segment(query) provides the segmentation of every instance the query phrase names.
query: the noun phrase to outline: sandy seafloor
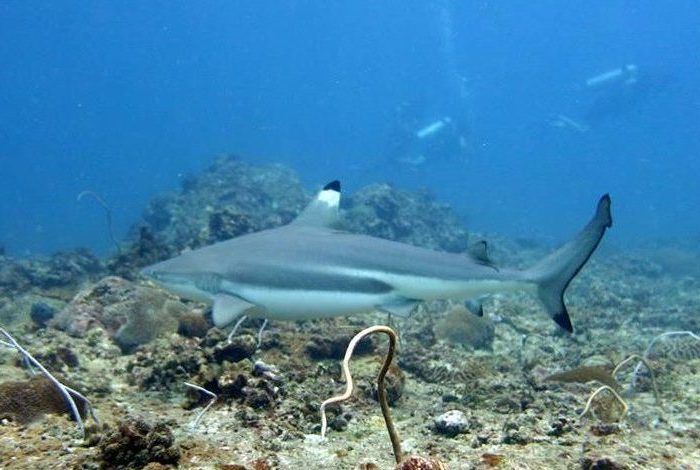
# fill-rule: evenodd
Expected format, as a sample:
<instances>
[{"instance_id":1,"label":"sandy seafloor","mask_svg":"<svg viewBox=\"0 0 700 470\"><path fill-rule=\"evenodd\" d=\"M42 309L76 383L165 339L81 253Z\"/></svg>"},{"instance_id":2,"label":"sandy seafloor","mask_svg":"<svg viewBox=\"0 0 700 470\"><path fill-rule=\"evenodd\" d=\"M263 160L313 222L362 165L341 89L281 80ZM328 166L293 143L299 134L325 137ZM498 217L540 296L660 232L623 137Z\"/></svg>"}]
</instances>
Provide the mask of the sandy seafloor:
<instances>
[{"instance_id":1,"label":"sandy seafloor","mask_svg":"<svg viewBox=\"0 0 700 470\"><path fill-rule=\"evenodd\" d=\"M619 411L605 396L593 403L600 416L580 416L587 399L599 384L544 381L545 376L584 365L617 363L631 354L643 354L650 340L662 332L681 330L700 332L700 278L675 250L676 265L660 264L654 248L627 252L605 245L570 286L567 296L576 335L559 332L534 298L526 294L496 296L485 304L486 319L494 328L479 350L435 333L445 331L444 315L454 307L440 301L423 307L409 319L391 319L401 338L393 386L403 377L403 386L392 410L405 453L434 457L452 469L510 468L515 469L700 469L700 347L688 337L667 338L650 357L659 386L658 404L648 386L632 386L633 363L616 375L630 412L618 423ZM145 468L218 469L313 469L394 468L391 447L372 388L387 341L380 334L351 363L358 386L352 399L331 410L332 427L326 440L319 440L319 404L344 389L339 366L343 348L353 333L364 327L388 322L386 314L374 313L347 318L300 322L272 322L255 351L256 322L242 329L236 341L244 349L232 360L221 359L223 333L210 330L205 339L170 333L124 354L106 333L97 329L80 338L51 327L39 328L27 317L28 305L43 297L41 290L4 298L4 325L19 342L90 397L102 424L89 423L90 436L85 440L66 415L49 414L26 425L4 418L0 424L0 469L43 469L144 468L106 460L100 437L114 431L119 420L139 418L151 425L161 422L172 431L179 454L178 464L151 463ZM229 387L193 430L188 426L207 400L196 401L182 383L187 380ZM15 352L0 348L0 382L26 379L29 375ZM460 433L450 436L436 430L433 419L449 410L462 410L467 421ZM516 259L525 264L545 251L538 247ZM272 373L264 377L252 372L256 361L262 361ZM80 364L61 359L60 348L69 349ZM247 384L242 388L230 384L239 379Z\"/></svg>"}]
</instances>

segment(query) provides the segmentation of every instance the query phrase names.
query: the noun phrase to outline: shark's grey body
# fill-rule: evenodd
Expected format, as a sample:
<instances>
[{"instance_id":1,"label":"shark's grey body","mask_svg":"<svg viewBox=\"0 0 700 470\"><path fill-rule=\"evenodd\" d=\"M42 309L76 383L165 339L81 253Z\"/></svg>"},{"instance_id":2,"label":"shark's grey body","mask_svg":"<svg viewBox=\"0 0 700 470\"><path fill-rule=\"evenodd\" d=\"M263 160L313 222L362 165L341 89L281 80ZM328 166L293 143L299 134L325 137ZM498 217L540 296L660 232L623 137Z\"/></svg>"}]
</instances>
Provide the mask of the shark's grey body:
<instances>
[{"instance_id":1,"label":"shark's grey body","mask_svg":"<svg viewBox=\"0 0 700 470\"><path fill-rule=\"evenodd\" d=\"M601 198L595 216L576 238L529 270L496 269L483 258L434 251L396 242L334 230L331 226L336 219L340 185L335 181L324 188L298 219L289 225L246 235L186 253L145 269L145 275L187 298L213 301L213 316L216 326L224 326L241 315L271 319L303 319L346 315L378 309L399 314L409 313L417 303L427 300L452 298L467 299L503 291L528 290L537 293L551 315L559 325L571 332L572 327L562 298L565 288L592 253L611 222L608 195Z\"/></svg>"}]
</instances>

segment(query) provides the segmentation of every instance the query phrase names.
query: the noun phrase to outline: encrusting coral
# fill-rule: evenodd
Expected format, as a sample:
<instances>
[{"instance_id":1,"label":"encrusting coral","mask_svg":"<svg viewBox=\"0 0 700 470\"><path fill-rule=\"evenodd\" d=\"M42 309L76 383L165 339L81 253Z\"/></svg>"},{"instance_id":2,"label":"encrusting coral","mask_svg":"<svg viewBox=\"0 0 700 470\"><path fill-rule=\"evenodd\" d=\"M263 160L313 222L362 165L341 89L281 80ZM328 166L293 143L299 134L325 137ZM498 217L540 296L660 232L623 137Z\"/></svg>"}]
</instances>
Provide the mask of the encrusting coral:
<instances>
[{"instance_id":1,"label":"encrusting coral","mask_svg":"<svg viewBox=\"0 0 700 470\"><path fill-rule=\"evenodd\" d=\"M51 383L64 400L66 405L70 410L72 417L76 420L83 435L85 438L85 428L82 415L87 413L97 422L92 405L84 395L60 381L55 377L28 351L23 347L4 329L0 327L0 334L6 339L0 339L0 345L15 350L20 353L25 363L33 373L36 367L43 374L43 378ZM39 389L33 388L34 396L25 397L26 401L16 401L17 397L12 395L18 392L23 384L13 383L3 391L11 395L6 395L4 405L17 417L30 420L37 414L53 411L57 411L56 399L49 394L43 402L39 394L47 391L34 383L29 383L33 387L39 387ZM25 405L29 406L31 410L30 415L22 416L21 407ZM82 405L79 409L76 399Z\"/></svg>"},{"instance_id":2,"label":"encrusting coral","mask_svg":"<svg viewBox=\"0 0 700 470\"><path fill-rule=\"evenodd\" d=\"M98 459L102 470L132 469L139 470L150 463L171 464L176 465L180 459L181 455L179 447L176 443L172 431L165 423L157 423L153 426L140 418L129 417L119 422L117 426L106 434L99 444L99 452Z\"/></svg>"},{"instance_id":3,"label":"encrusting coral","mask_svg":"<svg viewBox=\"0 0 700 470\"><path fill-rule=\"evenodd\" d=\"M51 380L43 376L35 376L27 380L21 381L11 381L0 383L0 419L7 419L20 424L27 424L36 420L47 414L71 414L70 406L64 397ZM80 406L79 412L84 417L87 412Z\"/></svg>"}]
</instances>

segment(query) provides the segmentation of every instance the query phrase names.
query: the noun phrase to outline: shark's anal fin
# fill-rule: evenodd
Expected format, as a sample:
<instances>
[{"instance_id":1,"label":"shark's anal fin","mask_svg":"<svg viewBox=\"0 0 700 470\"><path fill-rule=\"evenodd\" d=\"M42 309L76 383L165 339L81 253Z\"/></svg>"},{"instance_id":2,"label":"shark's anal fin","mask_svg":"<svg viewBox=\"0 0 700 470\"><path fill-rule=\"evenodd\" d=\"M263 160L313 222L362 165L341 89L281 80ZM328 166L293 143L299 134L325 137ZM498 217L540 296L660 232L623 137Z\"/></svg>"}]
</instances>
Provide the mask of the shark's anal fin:
<instances>
[{"instance_id":1,"label":"shark's anal fin","mask_svg":"<svg viewBox=\"0 0 700 470\"><path fill-rule=\"evenodd\" d=\"M376 307L378 310L395 315L401 317L408 317L413 311L420 301L411 299L399 299L395 301L387 304L383 304Z\"/></svg>"},{"instance_id":2,"label":"shark's anal fin","mask_svg":"<svg viewBox=\"0 0 700 470\"><path fill-rule=\"evenodd\" d=\"M469 299L464 302L465 308L471 313L479 317L483 317L484 315L483 305L483 301L486 297L479 297L477 298Z\"/></svg>"},{"instance_id":3,"label":"shark's anal fin","mask_svg":"<svg viewBox=\"0 0 700 470\"><path fill-rule=\"evenodd\" d=\"M212 316L214 324L218 327L222 327L227 325L244 314L249 314L258 307L255 305L235 296L223 294L217 294L214 299Z\"/></svg>"},{"instance_id":4,"label":"shark's anal fin","mask_svg":"<svg viewBox=\"0 0 700 470\"><path fill-rule=\"evenodd\" d=\"M335 180L323 186L323 188L297 217L291 223L295 225L304 225L320 227L333 227L338 221L341 186L339 181Z\"/></svg>"}]
</instances>

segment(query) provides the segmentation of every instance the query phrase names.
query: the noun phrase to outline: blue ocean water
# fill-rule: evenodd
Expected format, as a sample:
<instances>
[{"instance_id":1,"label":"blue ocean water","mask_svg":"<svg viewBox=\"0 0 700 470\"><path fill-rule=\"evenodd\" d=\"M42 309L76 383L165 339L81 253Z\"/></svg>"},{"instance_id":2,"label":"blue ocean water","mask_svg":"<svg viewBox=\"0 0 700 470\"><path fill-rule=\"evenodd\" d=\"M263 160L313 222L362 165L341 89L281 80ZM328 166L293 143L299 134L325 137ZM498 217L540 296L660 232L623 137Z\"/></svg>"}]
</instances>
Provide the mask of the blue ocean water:
<instances>
[{"instance_id":1,"label":"blue ocean water","mask_svg":"<svg viewBox=\"0 0 700 470\"><path fill-rule=\"evenodd\" d=\"M339 177L350 191L372 182L390 182L401 188L426 187L457 210L471 229L555 240L566 238L589 216L600 193L613 193L616 223L610 237L618 242L663 237L696 237L700 231L700 188L697 183L700 162L700 71L697 48L700 43L700 9L695 1L599 1L579 3L554 1L362 1L222 2L0 2L0 244L11 254L40 253L83 245L102 253L110 248L101 207L93 201L76 198L84 189L98 192L111 206L118 235L123 237L151 196L177 187L182 176L205 167L218 153L238 153L250 162L283 163L296 169L309 189ZM416 143L415 133L449 116L449 134L436 135L441 144ZM635 73L597 88L585 86L587 79L631 65Z\"/></svg>"}]
</instances>

